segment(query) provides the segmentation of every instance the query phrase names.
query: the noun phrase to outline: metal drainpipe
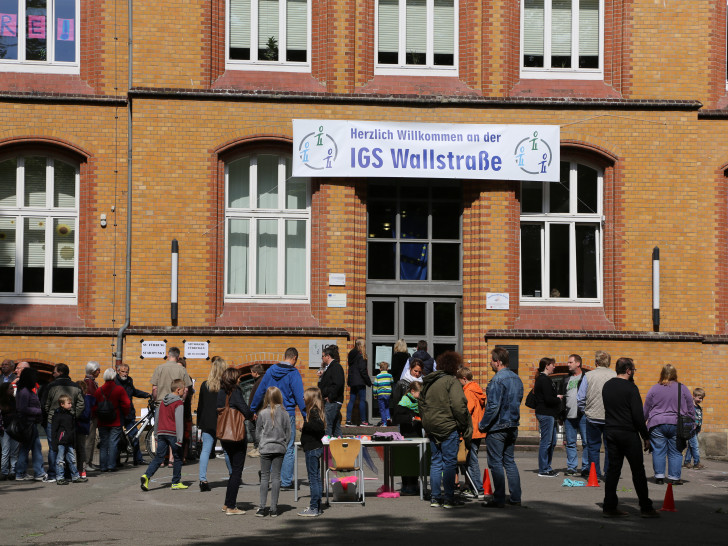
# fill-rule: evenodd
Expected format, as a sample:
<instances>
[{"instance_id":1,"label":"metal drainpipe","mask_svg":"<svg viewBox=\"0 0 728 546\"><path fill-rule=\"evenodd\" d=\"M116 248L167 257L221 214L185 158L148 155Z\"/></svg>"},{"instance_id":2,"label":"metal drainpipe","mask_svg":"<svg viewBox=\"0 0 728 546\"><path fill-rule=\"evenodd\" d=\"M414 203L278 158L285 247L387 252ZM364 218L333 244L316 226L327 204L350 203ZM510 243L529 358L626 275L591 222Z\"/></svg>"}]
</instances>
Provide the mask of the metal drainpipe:
<instances>
[{"instance_id":1,"label":"metal drainpipe","mask_svg":"<svg viewBox=\"0 0 728 546\"><path fill-rule=\"evenodd\" d=\"M131 304L131 263L132 255L131 251L132 237L132 143L132 103L130 93L133 81L133 0L128 0L128 79L127 102L127 213L125 288L125 322L120 328L117 335L117 348L115 354L117 364L121 363L123 358L123 351L124 333L130 324Z\"/></svg>"}]
</instances>

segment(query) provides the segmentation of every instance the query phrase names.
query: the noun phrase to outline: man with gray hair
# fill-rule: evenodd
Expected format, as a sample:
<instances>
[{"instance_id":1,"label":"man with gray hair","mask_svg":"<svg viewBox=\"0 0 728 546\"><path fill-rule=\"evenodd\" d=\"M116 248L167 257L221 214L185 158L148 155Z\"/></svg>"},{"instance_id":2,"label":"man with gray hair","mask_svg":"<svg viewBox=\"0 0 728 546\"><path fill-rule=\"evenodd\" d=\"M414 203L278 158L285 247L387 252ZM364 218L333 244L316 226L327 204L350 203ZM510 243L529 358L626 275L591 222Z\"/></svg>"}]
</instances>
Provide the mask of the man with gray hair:
<instances>
[{"instance_id":1,"label":"man with gray hair","mask_svg":"<svg viewBox=\"0 0 728 546\"><path fill-rule=\"evenodd\" d=\"M95 416L90 419L89 430L85 447L86 461L79 461L79 471L82 472L86 470L93 471L97 468L92 464L94 452L96 444L97 418ZM95 379L100 375L100 366L98 362L94 361L90 361L86 364L85 371L85 376L84 381L87 387L87 394L94 396L99 386Z\"/></svg>"},{"instance_id":2,"label":"man with gray hair","mask_svg":"<svg viewBox=\"0 0 728 546\"><path fill-rule=\"evenodd\" d=\"M8 359L4 359L2 363L0 369L0 384L8 382L12 383L17 376L14 372L15 364L12 360Z\"/></svg>"},{"instance_id":3,"label":"man with gray hair","mask_svg":"<svg viewBox=\"0 0 728 546\"><path fill-rule=\"evenodd\" d=\"M605 383L616 376L616 372L609 368L611 363L611 356L607 352L599 350L595 354L595 360L596 368L586 373L578 389L577 400L578 409L586 415L586 424L587 446L589 457L589 465L594 464L598 478L602 480L609 467L606 440L604 440L605 457L604 468L604 474L602 474L600 464L600 452L604 433L605 419L605 409L602 395L602 391Z\"/></svg>"}]
</instances>

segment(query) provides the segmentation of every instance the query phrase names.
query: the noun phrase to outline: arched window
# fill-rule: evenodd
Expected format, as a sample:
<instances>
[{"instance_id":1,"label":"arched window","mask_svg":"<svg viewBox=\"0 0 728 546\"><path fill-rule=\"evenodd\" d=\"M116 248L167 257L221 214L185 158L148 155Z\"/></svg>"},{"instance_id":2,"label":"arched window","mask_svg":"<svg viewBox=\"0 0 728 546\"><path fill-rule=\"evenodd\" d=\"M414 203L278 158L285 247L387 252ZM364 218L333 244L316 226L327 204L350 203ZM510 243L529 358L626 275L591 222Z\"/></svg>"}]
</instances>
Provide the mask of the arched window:
<instances>
[{"instance_id":1,"label":"arched window","mask_svg":"<svg viewBox=\"0 0 728 546\"><path fill-rule=\"evenodd\" d=\"M291 159L289 154L265 151L236 156L225 164L226 194L226 299L246 301L254 298L262 300L273 299L277 301L284 299L299 301L309 298L310 260L310 193L308 179L291 177Z\"/></svg>"},{"instance_id":2,"label":"arched window","mask_svg":"<svg viewBox=\"0 0 728 546\"><path fill-rule=\"evenodd\" d=\"M562 161L560 181L555 183L522 182L521 199L521 303L538 302L600 303L602 299L602 200L603 172L598 168L573 161Z\"/></svg>"},{"instance_id":3,"label":"arched window","mask_svg":"<svg viewBox=\"0 0 728 546\"><path fill-rule=\"evenodd\" d=\"M76 298L78 271L78 228L79 166L66 159L38 154L0 155L0 301L6 303L68 303Z\"/></svg>"}]
</instances>

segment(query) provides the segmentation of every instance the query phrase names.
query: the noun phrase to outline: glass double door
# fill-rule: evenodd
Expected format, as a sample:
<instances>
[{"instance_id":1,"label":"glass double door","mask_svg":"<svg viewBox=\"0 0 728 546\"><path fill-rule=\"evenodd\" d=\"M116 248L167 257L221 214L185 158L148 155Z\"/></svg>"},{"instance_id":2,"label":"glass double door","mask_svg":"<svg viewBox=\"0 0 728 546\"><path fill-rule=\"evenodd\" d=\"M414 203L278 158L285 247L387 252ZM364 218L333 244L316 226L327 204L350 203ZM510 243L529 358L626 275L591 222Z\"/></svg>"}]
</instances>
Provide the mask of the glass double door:
<instances>
[{"instance_id":1,"label":"glass double door","mask_svg":"<svg viewBox=\"0 0 728 546\"><path fill-rule=\"evenodd\" d=\"M429 354L435 358L447 350L459 350L461 346L462 329L461 308L461 298L444 297L386 296L373 296L367 298L367 350L369 371L373 378L379 372L379 362L386 361L391 367L394 346L398 339L404 339L410 354L414 353L420 340L426 340ZM379 421L379 410L372 394L369 392L369 418ZM400 378L394 377L395 383Z\"/></svg>"}]
</instances>

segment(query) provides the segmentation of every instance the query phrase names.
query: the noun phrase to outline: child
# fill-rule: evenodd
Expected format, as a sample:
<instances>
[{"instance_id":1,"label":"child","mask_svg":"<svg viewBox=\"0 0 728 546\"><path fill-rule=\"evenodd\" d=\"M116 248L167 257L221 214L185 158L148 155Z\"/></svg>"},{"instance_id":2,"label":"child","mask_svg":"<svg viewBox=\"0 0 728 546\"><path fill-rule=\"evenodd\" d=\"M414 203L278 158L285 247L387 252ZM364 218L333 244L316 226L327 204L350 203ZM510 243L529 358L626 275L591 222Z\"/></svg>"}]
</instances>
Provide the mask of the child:
<instances>
[{"instance_id":1,"label":"child","mask_svg":"<svg viewBox=\"0 0 728 546\"><path fill-rule=\"evenodd\" d=\"M81 380L75 383L80 388L83 395L85 404L83 413L76 420L76 459L81 462L78 469L81 477L86 478L86 465L87 461L86 450L86 444L90 429L93 410L97 402L95 396L88 393L88 387L85 381Z\"/></svg>"},{"instance_id":2,"label":"child","mask_svg":"<svg viewBox=\"0 0 728 546\"><path fill-rule=\"evenodd\" d=\"M292 433L289 415L283 407L283 400L281 391L276 386L271 386L266 391L263 403L263 409L258 413L256 423L256 431L258 435L261 466L260 491L260 502L259 507L255 515L261 517L267 514L266 505L269 481L271 485L271 494L270 517L278 517L277 505L281 484L281 470L284 457Z\"/></svg>"},{"instance_id":3,"label":"child","mask_svg":"<svg viewBox=\"0 0 728 546\"><path fill-rule=\"evenodd\" d=\"M75 443L75 431L76 427L74 415L72 411L73 402L70 396L64 394L59 397L59 408L53 413L51 424L51 440L52 448L57 452L56 467L57 485L66 485L69 483L64 477L64 464L67 463L69 467L73 484L87 482L87 478L80 476L76 464L76 456L74 447Z\"/></svg>"},{"instance_id":4,"label":"child","mask_svg":"<svg viewBox=\"0 0 728 546\"><path fill-rule=\"evenodd\" d=\"M702 417L703 413L700 405L703 401L705 396L705 390L698 387L693 390L693 395L695 410L695 416L696 426L695 433L688 442L684 463L684 468L692 468L698 470L706 468L700 461L698 435L702 427Z\"/></svg>"},{"instance_id":5,"label":"child","mask_svg":"<svg viewBox=\"0 0 728 546\"><path fill-rule=\"evenodd\" d=\"M316 387L312 387L303 392L307 418L303 425L301 433L301 445L304 450L311 496L309 507L298 513L299 516L308 517L315 517L321 515L322 484L320 467L323 450L323 444L321 440L325 433L325 417L324 406L321 391Z\"/></svg>"},{"instance_id":6,"label":"child","mask_svg":"<svg viewBox=\"0 0 728 546\"><path fill-rule=\"evenodd\" d=\"M165 396L162 402L158 407L156 417L157 450L156 455L149 465L145 473L140 479L142 491L149 491L149 480L163 463L169 449L171 449L174 458L173 473L171 490L183 490L189 487L181 483L181 474L183 460L181 450L184 432L184 406L183 397L185 389L184 379L174 379L171 384L171 392Z\"/></svg>"},{"instance_id":7,"label":"child","mask_svg":"<svg viewBox=\"0 0 728 546\"><path fill-rule=\"evenodd\" d=\"M374 384L374 397L378 400L378 404L380 413L381 421L379 426L386 426L390 419L389 404L392 393L392 386L394 382L392 375L388 373L389 364L386 362L379 362L380 373L375 377Z\"/></svg>"},{"instance_id":8,"label":"child","mask_svg":"<svg viewBox=\"0 0 728 546\"><path fill-rule=\"evenodd\" d=\"M486 400L486 396L481 387L473 379L472 371L468 367L463 367L457 370L456 375L462 386L467 402L468 410L471 416L473 427L473 431L471 447L467 454L466 467L470 480L466 480L466 484L470 486L462 495L468 498L476 498L481 500L485 497L478 459L478 453L481 442L486 434L478 431L478 426L484 414ZM475 486L475 491L469 488Z\"/></svg>"},{"instance_id":9,"label":"child","mask_svg":"<svg viewBox=\"0 0 728 546\"><path fill-rule=\"evenodd\" d=\"M419 412L419 398L422 387L422 383L413 381L408 384L408 390L395 407L392 416L392 421L393 425L399 425L401 434L405 437L422 437L422 429L421 418ZM412 495L419 495L418 479L418 475L402 475L402 484L401 495L405 496ZM396 456L400 456L400 460L407 458L411 460L413 452L416 453L416 448L404 447L396 447ZM414 458L415 460L419 457L415 454Z\"/></svg>"}]
</instances>

